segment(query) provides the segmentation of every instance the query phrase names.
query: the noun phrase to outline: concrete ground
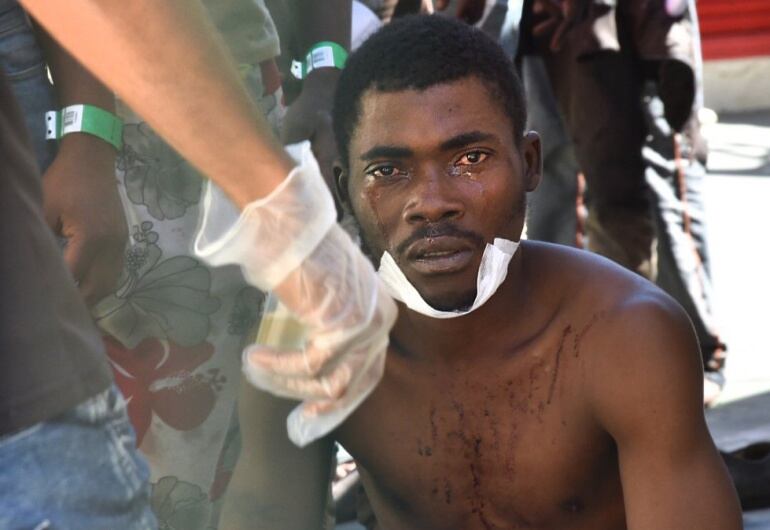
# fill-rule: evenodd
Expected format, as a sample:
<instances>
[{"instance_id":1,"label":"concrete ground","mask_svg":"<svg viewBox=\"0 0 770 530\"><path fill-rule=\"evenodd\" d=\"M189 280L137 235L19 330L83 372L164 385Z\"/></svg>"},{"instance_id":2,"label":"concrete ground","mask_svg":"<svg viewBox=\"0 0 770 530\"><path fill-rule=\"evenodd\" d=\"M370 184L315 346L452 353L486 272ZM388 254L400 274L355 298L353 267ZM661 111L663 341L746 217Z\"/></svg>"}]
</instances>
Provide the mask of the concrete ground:
<instances>
[{"instance_id":1,"label":"concrete ground","mask_svg":"<svg viewBox=\"0 0 770 530\"><path fill-rule=\"evenodd\" d=\"M770 54L763 57L749 57L706 61L703 66L704 99L706 107L722 112L735 112L767 107L770 102Z\"/></svg>"},{"instance_id":2,"label":"concrete ground","mask_svg":"<svg viewBox=\"0 0 770 530\"><path fill-rule=\"evenodd\" d=\"M770 312L767 305L770 298L770 279L767 274L770 261L770 240L765 232L770 229L770 110L738 114L722 115L718 123L706 127L704 131L710 143L709 175L706 188L707 213L715 295L715 306L723 328L722 334L730 350L726 370L727 384L717 406L706 413L710 428L720 450L731 451L757 441L770 440L770 344L765 333L770 327ZM770 509L745 513L745 530L770 530Z\"/></svg>"},{"instance_id":3,"label":"concrete ground","mask_svg":"<svg viewBox=\"0 0 770 530\"><path fill-rule=\"evenodd\" d=\"M770 262L770 248L766 230L770 229L770 110L765 111L721 116L719 123L705 127L704 131L710 143L709 176L706 188L707 213L715 295L715 307L724 329L722 333L729 347L729 356L726 371L727 385L720 401L724 403L764 391L770 390L770 342L764 336L765 328L770 322L770 314L766 305L770 298L770 280L767 273Z\"/></svg>"}]
</instances>

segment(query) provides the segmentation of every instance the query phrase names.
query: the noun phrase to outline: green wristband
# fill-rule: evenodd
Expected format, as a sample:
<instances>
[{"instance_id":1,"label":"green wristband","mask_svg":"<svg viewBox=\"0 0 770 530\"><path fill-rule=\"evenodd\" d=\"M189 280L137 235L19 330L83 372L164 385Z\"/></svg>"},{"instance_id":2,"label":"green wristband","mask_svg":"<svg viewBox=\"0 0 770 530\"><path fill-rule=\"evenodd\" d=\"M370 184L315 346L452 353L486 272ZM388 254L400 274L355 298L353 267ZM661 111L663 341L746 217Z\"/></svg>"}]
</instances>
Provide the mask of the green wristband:
<instances>
[{"instance_id":1,"label":"green wristband","mask_svg":"<svg viewBox=\"0 0 770 530\"><path fill-rule=\"evenodd\" d=\"M348 53L343 46L331 41L323 41L313 45L310 49L304 62L297 61L293 61L291 68L292 74L299 79L305 79L310 72L316 69L329 67L334 68L343 69L347 59Z\"/></svg>"},{"instance_id":2,"label":"green wristband","mask_svg":"<svg viewBox=\"0 0 770 530\"><path fill-rule=\"evenodd\" d=\"M112 145L119 151L122 147L122 138L123 124L121 120L113 114L98 107L85 104L69 105L60 111L50 111L46 113L46 139L59 139L68 134L78 132L86 133L98 137Z\"/></svg>"}]
</instances>

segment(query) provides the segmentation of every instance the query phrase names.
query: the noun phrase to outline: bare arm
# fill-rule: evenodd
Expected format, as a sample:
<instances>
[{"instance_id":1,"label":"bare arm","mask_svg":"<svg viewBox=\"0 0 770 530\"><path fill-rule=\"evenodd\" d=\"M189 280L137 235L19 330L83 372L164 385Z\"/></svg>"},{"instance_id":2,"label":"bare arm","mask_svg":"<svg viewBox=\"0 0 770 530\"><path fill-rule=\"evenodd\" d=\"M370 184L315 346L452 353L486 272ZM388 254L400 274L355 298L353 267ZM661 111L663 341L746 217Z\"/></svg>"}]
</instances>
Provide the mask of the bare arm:
<instances>
[{"instance_id":1,"label":"bare arm","mask_svg":"<svg viewBox=\"0 0 770 530\"><path fill-rule=\"evenodd\" d=\"M617 443L628 530L737 530L743 527L736 494L705 424L702 402L702 368L694 332L682 309L661 293L652 292L629 301L609 320L606 335L600 338L597 350L604 353L595 359L590 371L592 397L598 419Z\"/></svg>"},{"instance_id":2,"label":"bare arm","mask_svg":"<svg viewBox=\"0 0 770 530\"><path fill-rule=\"evenodd\" d=\"M133 0L129 2L115 2L111 0L21 0L24 7L61 43L83 62L97 77L110 86L157 131L204 173L211 176L240 207L271 192L291 170L293 163L272 136L264 119L248 98L230 58L207 19L200 3L187 0Z\"/></svg>"},{"instance_id":3,"label":"bare arm","mask_svg":"<svg viewBox=\"0 0 770 530\"><path fill-rule=\"evenodd\" d=\"M289 0L289 4L299 47L303 53L307 52L308 48L319 41L334 41L349 50L350 44L351 16L352 0L329 0L322 2L314 0Z\"/></svg>"},{"instance_id":4,"label":"bare arm","mask_svg":"<svg viewBox=\"0 0 770 530\"><path fill-rule=\"evenodd\" d=\"M238 401L242 449L227 491L219 525L220 530L262 529L283 530L310 530L322 528L332 464L332 442L328 438L318 441L301 450L288 440L284 426L288 413L297 403L274 397L255 389L243 380Z\"/></svg>"},{"instance_id":5,"label":"bare arm","mask_svg":"<svg viewBox=\"0 0 770 530\"><path fill-rule=\"evenodd\" d=\"M315 156L330 190L334 190L332 166L337 155L336 143L333 136L331 113L334 94L341 70L334 68L323 68L312 71L302 82L302 90L299 96L290 106L285 117L282 138L284 142L288 144L307 139L311 140ZM303 57L314 44L323 41L332 41L349 50L351 37L351 0L328 0L321 2L314 0L291 0L289 4L298 48Z\"/></svg>"},{"instance_id":6,"label":"bare arm","mask_svg":"<svg viewBox=\"0 0 770 530\"><path fill-rule=\"evenodd\" d=\"M114 288L122 267L124 246L127 236L126 224L115 180L115 167L116 149L104 140L85 133L66 134L62 140L56 157L44 174L44 209L48 223L55 232L69 240L63 255L87 303L92 304L108 294ZM36 30L52 75L60 108L75 104L90 104L114 113L114 95L37 25Z\"/></svg>"},{"instance_id":7,"label":"bare arm","mask_svg":"<svg viewBox=\"0 0 770 530\"><path fill-rule=\"evenodd\" d=\"M199 2L191 0L133 0L127 3L110 0L22 0L22 4L50 33L99 78L114 90L184 157L212 178L240 208L253 205L225 234L212 235L213 245L198 244L197 253L211 265L238 264L251 283L273 291L309 328L308 349L291 354L264 350L253 370L270 380L272 391L302 399L331 398L331 404L347 415L352 409L356 393L345 394L354 367L380 365L366 361L385 355L385 338L396 317L396 306L380 285L372 265L334 221L331 198L317 187L317 170L310 160L291 182L264 201L253 203L274 191L296 165L269 131L267 122L249 98L229 57ZM376 384L380 376L370 368L359 390ZM312 190L313 200L305 200L301 190ZM319 335L335 340L314 341ZM323 371L333 362L331 374ZM320 421L316 415L306 421Z\"/></svg>"}]
</instances>

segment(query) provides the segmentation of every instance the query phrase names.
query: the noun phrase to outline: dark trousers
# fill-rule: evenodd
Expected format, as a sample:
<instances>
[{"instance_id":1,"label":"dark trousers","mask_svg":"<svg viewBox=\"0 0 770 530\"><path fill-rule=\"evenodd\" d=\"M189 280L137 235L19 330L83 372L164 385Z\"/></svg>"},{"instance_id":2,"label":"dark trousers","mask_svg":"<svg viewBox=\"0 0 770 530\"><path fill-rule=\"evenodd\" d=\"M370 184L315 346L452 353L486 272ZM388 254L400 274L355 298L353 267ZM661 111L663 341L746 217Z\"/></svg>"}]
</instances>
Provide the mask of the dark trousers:
<instances>
[{"instance_id":1,"label":"dark trousers","mask_svg":"<svg viewBox=\"0 0 770 530\"><path fill-rule=\"evenodd\" d=\"M682 134L673 134L664 118L662 102L640 82L638 89L617 95L605 88L581 97L580 90L603 84L618 89L626 85L616 79L623 69L614 69L614 76L600 75L587 80L600 67L609 67L623 57L619 55L614 59L604 59L570 77L570 69L562 70L553 78L555 59L548 69L541 57L524 57L522 68L530 114L530 127L542 133L544 150L544 179L538 190L531 194L527 228L529 238L582 247L581 235L585 235L588 247L652 279L682 305L692 320L699 339L706 370L715 372L722 366L725 347L718 334L712 307L713 298L703 199L705 172L703 150L698 148L697 124L692 121ZM582 200L578 176L582 170L590 195L588 211L595 210L586 221L581 213ZM611 95L609 101L597 104L582 101L598 94ZM558 111L557 94L561 95L563 114Z\"/></svg>"}]
</instances>

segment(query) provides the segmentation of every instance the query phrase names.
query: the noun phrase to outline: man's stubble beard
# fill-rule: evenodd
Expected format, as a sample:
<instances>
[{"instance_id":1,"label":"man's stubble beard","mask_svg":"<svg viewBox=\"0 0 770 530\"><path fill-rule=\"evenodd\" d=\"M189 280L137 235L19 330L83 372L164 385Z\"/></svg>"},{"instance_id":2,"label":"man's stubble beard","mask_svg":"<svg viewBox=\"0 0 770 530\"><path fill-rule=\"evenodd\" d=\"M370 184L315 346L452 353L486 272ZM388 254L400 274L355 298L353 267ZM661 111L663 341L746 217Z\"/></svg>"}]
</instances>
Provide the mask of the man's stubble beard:
<instances>
[{"instance_id":1,"label":"man's stubble beard","mask_svg":"<svg viewBox=\"0 0 770 530\"><path fill-rule=\"evenodd\" d=\"M441 311L462 311L471 307L476 297L476 288L475 285L472 289L462 294L458 294L450 293L444 297L425 298L422 292L420 294L431 307ZM347 212L340 223L343 227L359 245L363 254L371 261L376 271L379 267L382 253L378 255L372 250L372 246L365 235L364 231L355 216Z\"/></svg>"},{"instance_id":2,"label":"man's stubble beard","mask_svg":"<svg viewBox=\"0 0 770 530\"><path fill-rule=\"evenodd\" d=\"M362 252L374 266L375 270L379 269L382 253L376 255L355 215L351 212L352 208L347 208L340 223L340 224L359 246ZM475 283L472 288L461 294L455 295L451 294L441 297L426 298L423 293L419 293L430 306L441 311L463 311L469 309L474 303L477 293L477 287ZM518 218L522 218L522 223L526 226L527 202L527 193L522 191L512 211L510 221L514 225ZM519 239L523 233L523 229L518 235ZM475 274L478 278L478 268Z\"/></svg>"}]
</instances>

